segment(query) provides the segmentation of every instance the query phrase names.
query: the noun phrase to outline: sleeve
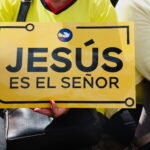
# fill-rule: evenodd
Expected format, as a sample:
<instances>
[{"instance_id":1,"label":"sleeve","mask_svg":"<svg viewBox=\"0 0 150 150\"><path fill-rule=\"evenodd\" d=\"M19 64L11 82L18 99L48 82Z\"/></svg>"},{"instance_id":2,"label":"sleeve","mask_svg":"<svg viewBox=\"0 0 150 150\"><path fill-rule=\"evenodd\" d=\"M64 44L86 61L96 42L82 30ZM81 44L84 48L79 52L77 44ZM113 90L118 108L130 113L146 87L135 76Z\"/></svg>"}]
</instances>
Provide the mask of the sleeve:
<instances>
[{"instance_id":1,"label":"sleeve","mask_svg":"<svg viewBox=\"0 0 150 150\"><path fill-rule=\"evenodd\" d=\"M20 4L20 0L0 0L0 22L8 22L15 21L17 17L17 13L14 12L17 12L19 11Z\"/></svg>"},{"instance_id":2,"label":"sleeve","mask_svg":"<svg viewBox=\"0 0 150 150\"><path fill-rule=\"evenodd\" d=\"M92 23L93 22L117 22L117 17L116 12L110 1L111 0L92 0L91 9L92 14L91 12Z\"/></svg>"},{"instance_id":3,"label":"sleeve","mask_svg":"<svg viewBox=\"0 0 150 150\"><path fill-rule=\"evenodd\" d=\"M136 67L138 70L142 75L144 77L150 80L150 1L148 0L124 0L120 0L116 8L118 16L119 21L133 21L135 25L135 39L136 57Z\"/></svg>"}]
</instances>

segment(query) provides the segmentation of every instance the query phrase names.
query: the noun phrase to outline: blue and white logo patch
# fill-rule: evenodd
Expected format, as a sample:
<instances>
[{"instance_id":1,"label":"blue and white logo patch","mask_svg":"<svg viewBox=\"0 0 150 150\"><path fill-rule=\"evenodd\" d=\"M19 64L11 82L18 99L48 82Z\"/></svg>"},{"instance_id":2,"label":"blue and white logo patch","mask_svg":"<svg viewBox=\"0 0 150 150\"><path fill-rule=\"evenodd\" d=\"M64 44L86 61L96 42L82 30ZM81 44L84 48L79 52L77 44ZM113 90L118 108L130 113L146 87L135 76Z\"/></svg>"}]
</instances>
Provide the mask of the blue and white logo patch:
<instances>
[{"instance_id":1,"label":"blue and white logo patch","mask_svg":"<svg viewBox=\"0 0 150 150\"><path fill-rule=\"evenodd\" d=\"M58 32L57 36L59 40L63 42L67 42L71 40L73 36L72 31L71 31L68 29L62 29Z\"/></svg>"}]
</instances>

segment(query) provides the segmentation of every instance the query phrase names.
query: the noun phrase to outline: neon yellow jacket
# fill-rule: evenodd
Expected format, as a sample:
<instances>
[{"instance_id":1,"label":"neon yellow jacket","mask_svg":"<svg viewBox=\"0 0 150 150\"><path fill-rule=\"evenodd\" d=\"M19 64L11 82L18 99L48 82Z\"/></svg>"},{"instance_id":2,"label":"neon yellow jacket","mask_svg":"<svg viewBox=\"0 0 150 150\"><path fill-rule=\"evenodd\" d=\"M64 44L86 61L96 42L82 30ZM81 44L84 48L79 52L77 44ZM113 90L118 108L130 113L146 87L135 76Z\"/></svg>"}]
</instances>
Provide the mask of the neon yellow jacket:
<instances>
[{"instance_id":1,"label":"neon yellow jacket","mask_svg":"<svg viewBox=\"0 0 150 150\"><path fill-rule=\"evenodd\" d=\"M33 2L30 7L26 21L39 22L116 22L116 15L115 11L110 2L110 0L78 0L71 6L70 7L59 14L57 14L57 15L51 12L44 8L40 0L33 0ZM6 22L6 21L10 22L11 21L16 21L16 20L20 6L21 0L0 0L0 21Z\"/></svg>"}]
</instances>

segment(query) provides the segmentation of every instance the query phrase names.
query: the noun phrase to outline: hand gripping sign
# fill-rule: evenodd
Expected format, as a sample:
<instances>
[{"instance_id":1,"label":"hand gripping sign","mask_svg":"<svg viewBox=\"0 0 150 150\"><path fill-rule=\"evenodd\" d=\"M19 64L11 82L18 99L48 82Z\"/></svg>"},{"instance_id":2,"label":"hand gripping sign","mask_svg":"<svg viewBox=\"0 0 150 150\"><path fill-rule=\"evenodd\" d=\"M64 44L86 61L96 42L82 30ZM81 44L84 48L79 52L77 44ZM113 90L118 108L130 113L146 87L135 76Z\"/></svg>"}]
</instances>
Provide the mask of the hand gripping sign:
<instances>
[{"instance_id":1,"label":"hand gripping sign","mask_svg":"<svg viewBox=\"0 0 150 150\"><path fill-rule=\"evenodd\" d=\"M107 24L91 23L10 23L0 23L0 85L0 108L35 107L48 107L50 98L51 99L55 100L59 107L83 108L87 107L91 108L95 107L114 108L131 108L135 107L135 67L133 29L132 23Z\"/></svg>"}]
</instances>

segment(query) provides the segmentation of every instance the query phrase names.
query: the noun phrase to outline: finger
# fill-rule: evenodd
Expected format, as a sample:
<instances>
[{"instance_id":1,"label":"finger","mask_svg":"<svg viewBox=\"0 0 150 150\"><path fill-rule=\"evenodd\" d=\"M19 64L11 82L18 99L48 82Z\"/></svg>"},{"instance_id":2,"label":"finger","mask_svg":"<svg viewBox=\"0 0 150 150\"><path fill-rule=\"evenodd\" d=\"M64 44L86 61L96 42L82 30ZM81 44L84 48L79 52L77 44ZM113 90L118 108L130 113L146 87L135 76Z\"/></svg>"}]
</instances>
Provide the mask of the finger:
<instances>
[{"instance_id":1,"label":"finger","mask_svg":"<svg viewBox=\"0 0 150 150\"><path fill-rule=\"evenodd\" d=\"M54 118L58 117L63 114L63 108L58 108L56 103L52 100L50 102L53 113L53 117L56 117Z\"/></svg>"},{"instance_id":2,"label":"finger","mask_svg":"<svg viewBox=\"0 0 150 150\"><path fill-rule=\"evenodd\" d=\"M51 109L43 108L34 108L34 110L33 111L38 113L52 117L53 115L53 111Z\"/></svg>"},{"instance_id":3,"label":"finger","mask_svg":"<svg viewBox=\"0 0 150 150\"><path fill-rule=\"evenodd\" d=\"M52 100L50 100L50 102L53 114L53 117L56 118L66 113L71 109L67 108L58 108L56 103Z\"/></svg>"},{"instance_id":4,"label":"finger","mask_svg":"<svg viewBox=\"0 0 150 150\"><path fill-rule=\"evenodd\" d=\"M59 108L57 106L56 103L52 100L50 100L51 108L53 111Z\"/></svg>"}]
</instances>

